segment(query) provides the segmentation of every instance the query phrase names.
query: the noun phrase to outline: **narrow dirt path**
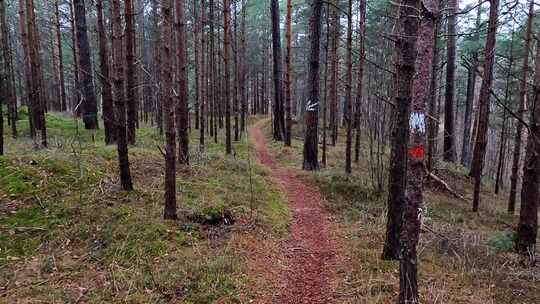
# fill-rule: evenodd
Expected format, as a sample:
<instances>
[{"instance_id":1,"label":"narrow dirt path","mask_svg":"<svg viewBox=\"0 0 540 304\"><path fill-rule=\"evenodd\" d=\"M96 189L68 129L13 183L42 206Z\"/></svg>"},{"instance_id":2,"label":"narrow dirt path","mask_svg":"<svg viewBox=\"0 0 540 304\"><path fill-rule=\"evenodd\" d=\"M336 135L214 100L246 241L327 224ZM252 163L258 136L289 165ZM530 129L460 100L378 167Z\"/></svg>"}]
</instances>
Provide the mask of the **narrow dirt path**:
<instances>
[{"instance_id":1,"label":"narrow dirt path","mask_svg":"<svg viewBox=\"0 0 540 304\"><path fill-rule=\"evenodd\" d=\"M335 289L336 265L338 261L339 243L335 237L332 219L324 208L325 200L318 188L307 184L298 177L295 169L284 168L279 165L273 155L268 151L267 140L263 134L261 129L266 121L260 121L251 128L250 134L256 148L256 154L259 161L270 168L272 177L276 179L287 194L290 207L293 213L293 220L290 230L290 235L284 247L284 270L278 275L280 276L277 290L262 303L296 304L307 303L312 304L333 303L335 299Z\"/></svg>"}]
</instances>

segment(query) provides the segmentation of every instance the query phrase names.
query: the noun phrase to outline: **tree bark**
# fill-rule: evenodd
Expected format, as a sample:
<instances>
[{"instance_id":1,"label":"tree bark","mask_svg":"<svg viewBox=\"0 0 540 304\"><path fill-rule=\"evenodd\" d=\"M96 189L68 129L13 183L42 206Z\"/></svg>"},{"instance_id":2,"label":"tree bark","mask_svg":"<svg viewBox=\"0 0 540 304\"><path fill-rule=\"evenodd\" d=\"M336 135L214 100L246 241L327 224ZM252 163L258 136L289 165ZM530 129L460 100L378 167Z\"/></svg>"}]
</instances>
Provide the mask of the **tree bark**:
<instances>
[{"instance_id":1,"label":"tree bark","mask_svg":"<svg viewBox=\"0 0 540 304\"><path fill-rule=\"evenodd\" d=\"M46 103L44 94L45 92L43 84L43 80L41 66L40 50L39 31L37 26L33 0L26 0L26 10L27 16L26 20L27 24L26 32L28 36L28 44L30 61L31 94L34 127L40 130L41 138L41 144L43 147L47 147L46 121L44 108Z\"/></svg>"},{"instance_id":2,"label":"tree bark","mask_svg":"<svg viewBox=\"0 0 540 304\"><path fill-rule=\"evenodd\" d=\"M72 96L71 109L78 118L81 111L79 104L81 99L80 77L79 58L78 60L79 55L77 39L76 30L74 8L74 4L73 0L71 0L70 6L70 20L72 40L72 45L73 67L73 89Z\"/></svg>"},{"instance_id":3,"label":"tree bark","mask_svg":"<svg viewBox=\"0 0 540 304\"><path fill-rule=\"evenodd\" d=\"M466 167L470 167L470 156L471 128L474 98L476 86L478 59L478 50L474 49L472 53L470 65L468 68L468 75L466 97L466 103L464 117L463 135L461 157L461 164ZM481 22L481 16L482 0L478 4L476 24L476 32L474 35L474 40L477 44L480 38Z\"/></svg>"},{"instance_id":4,"label":"tree bark","mask_svg":"<svg viewBox=\"0 0 540 304\"><path fill-rule=\"evenodd\" d=\"M523 113L525 110L525 106L528 86L527 85L529 73L529 51L531 47L532 27L534 15L534 1L530 0L528 17L525 34L525 42L522 73L521 78L519 94L519 103L517 115L521 120L523 117ZM518 122L517 124L515 138L512 165L510 192L508 203L508 213L514 214L515 210L516 199L518 179L521 154L522 138L523 125Z\"/></svg>"},{"instance_id":5,"label":"tree bark","mask_svg":"<svg viewBox=\"0 0 540 304\"><path fill-rule=\"evenodd\" d=\"M229 89L230 81L229 51L230 45L230 9L229 0L223 0L223 20L224 24L223 43L224 72L225 77L224 78L225 83L224 87L225 109L225 122L226 144L226 154L232 154L231 131L231 114L230 87Z\"/></svg>"},{"instance_id":6,"label":"tree bark","mask_svg":"<svg viewBox=\"0 0 540 304\"><path fill-rule=\"evenodd\" d=\"M479 207L481 181L487 142L487 134L489 122L489 103L493 78L493 67L495 56L496 35L498 14L499 0L490 0L491 5L490 9L488 29L485 51L484 75L481 88L479 100L479 106L478 125L476 139L473 156L472 167L471 171L474 180L473 212L477 212Z\"/></svg>"},{"instance_id":7,"label":"tree bark","mask_svg":"<svg viewBox=\"0 0 540 304\"><path fill-rule=\"evenodd\" d=\"M115 120L111 80L109 62L109 52L107 42L107 38L103 16L103 0L96 0L97 20L97 26L99 46L100 63L100 74L102 87L101 91L102 95L102 102L103 118L105 137L105 143L109 145L114 143L116 139L115 132Z\"/></svg>"},{"instance_id":8,"label":"tree bark","mask_svg":"<svg viewBox=\"0 0 540 304\"><path fill-rule=\"evenodd\" d=\"M187 46L185 8L185 0L175 0L176 16L176 23L175 27L176 31L176 44L177 42L176 54L178 66L177 70L179 74L177 77L178 95L176 106L176 125L178 136L178 141L179 145L178 150L178 159L180 164L189 165L189 125L188 84L187 65L188 67L187 52Z\"/></svg>"},{"instance_id":9,"label":"tree bark","mask_svg":"<svg viewBox=\"0 0 540 304\"><path fill-rule=\"evenodd\" d=\"M200 57L200 67L199 71L200 75L200 81L199 85L200 87L199 104L200 108L199 117L199 129L200 133L199 140L199 149L204 151L205 143L206 119L207 110L206 112L206 90L208 86L205 61L206 38L205 27L207 22L205 14L206 10L205 4L205 0L201 0L200 5L200 20L201 28L200 32L201 34Z\"/></svg>"},{"instance_id":10,"label":"tree bark","mask_svg":"<svg viewBox=\"0 0 540 304\"><path fill-rule=\"evenodd\" d=\"M331 29L327 29L331 32L330 59L330 74L331 72L329 95L330 100L329 119L329 127L331 131L331 142L332 146L335 146L337 142L338 132L338 93L339 71L339 63L338 50L340 35L340 16L338 8L339 0L332 0L332 4L328 13L330 16L330 25Z\"/></svg>"},{"instance_id":11,"label":"tree bark","mask_svg":"<svg viewBox=\"0 0 540 304\"><path fill-rule=\"evenodd\" d=\"M125 31L125 42L126 54L125 58L126 62L126 76L127 84L126 82L127 116L127 129L128 143L132 145L136 143L137 110L137 76L135 64L135 38L134 9L132 0L125 0L124 7L125 20L126 24Z\"/></svg>"},{"instance_id":12,"label":"tree bark","mask_svg":"<svg viewBox=\"0 0 540 304\"><path fill-rule=\"evenodd\" d=\"M537 48L535 63L534 95L531 110L532 108L529 124L529 135L527 140L526 151L523 167L523 178L521 194L521 205L519 222L517 227L516 250L521 254L529 259L529 264L534 265L536 261L535 251L538 228L538 211L540 199L540 47Z\"/></svg>"},{"instance_id":13,"label":"tree bark","mask_svg":"<svg viewBox=\"0 0 540 304\"><path fill-rule=\"evenodd\" d=\"M77 38L77 46L79 51L78 60L80 71L81 92L84 99L82 103L82 109L83 121L86 129L98 129L97 102L93 85L93 74L91 56L91 51L88 37L86 21L86 12L84 0L73 0L75 24L75 30Z\"/></svg>"},{"instance_id":14,"label":"tree bark","mask_svg":"<svg viewBox=\"0 0 540 304\"><path fill-rule=\"evenodd\" d=\"M273 124L273 136L274 140L281 141L284 139L284 132L285 130L283 112L283 97L282 74L281 40L280 35L280 16L278 0L271 0L272 39L273 61L273 75L274 93L273 116L274 123Z\"/></svg>"},{"instance_id":15,"label":"tree bark","mask_svg":"<svg viewBox=\"0 0 540 304\"><path fill-rule=\"evenodd\" d=\"M448 3L449 8L448 25L447 52L446 89L445 96L445 108L444 131L443 157L446 162L455 162L455 149L454 126L454 109L455 87L456 50L456 29L458 5L458 0L449 0Z\"/></svg>"},{"instance_id":16,"label":"tree bark","mask_svg":"<svg viewBox=\"0 0 540 304\"><path fill-rule=\"evenodd\" d=\"M346 59L347 63L346 80L346 106L345 104L346 112L344 116L346 124L347 131L346 138L346 151L345 170L348 175L352 172L351 163L352 157L352 122L353 118L352 97L352 30L353 32L352 23L352 0L348 0L348 14L347 21L348 19L347 36L347 52Z\"/></svg>"},{"instance_id":17,"label":"tree bark","mask_svg":"<svg viewBox=\"0 0 540 304\"><path fill-rule=\"evenodd\" d=\"M292 0L287 0L286 30L286 56L285 61L286 63L285 85L285 114L286 118L285 129L285 135L284 142L285 146L291 146L291 139L292 117L291 110L292 90L291 86L292 80L292 18Z\"/></svg>"},{"instance_id":18,"label":"tree bark","mask_svg":"<svg viewBox=\"0 0 540 304\"><path fill-rule=\"evenodd\" d=\"M322 0L313 0L311 4L311 14L309 23L310 33L310 49L308 73L308 98L305 104L305 123L306 129L304 142L303 159L303 170L312 171L317 171L320 169L318 159L318 125L319 105L320 95L319 97L320 77L319 72L321 23Z\"/></svg>"},{"instance_id":19,"label":"tree bark","mask_svg":"<svg viewBox=\"0 0 540 304\"><path fill-rule=\"evenodd\" d=\"M163 67L162 71L163 95L163 106L165 137L166 143L164 156L165 160L165 196L164 219L177 220L176 193L176 136L174 114L173 73L173 60L172 41L174 41L172 30L173 25L172 8L172 0L162 0L162 14L163 18L162 29L163 41L162 45Z\"/></svg>"},{"instance_id":20,"label":"tree bark","mask_svg":"<svg viewBox=\"0 0 540 304\"><path fill-rule=\"evenodd\" d=\"M67 106L66 95L64 74L63 55L63 51L61 34L60 23L59 4L58 0L55 0L55 17L56 37L57 49L58 53L59 73L59 86L58 91L59 89L60 105L60 111L67 111Z\"/></svg>"},{"instance_id":21,"label":"tree bark","mask_svg":"<svg viewBox=\"0 0 540 304\"><path fill-rule=\"evenodd\" d=\"M357 85L356 99L355 106L355 125L356 129L355 144L354 160L356 163L359 162L360 156L360 146L361 124L362 104L363 96L364 92L363 87L364 65L365 61L365 46L366 24L366 0L360 0L360 4L359 33L359 46L360 50L358 66Z\"/></svg>"},{"instance_id":22,"label":"tree bark","mask_svg":"<svg viewBox=\"0 0 540 304\"><path fill-rule=\"evenodd\" d=\"M430 86L432 74L433 46L436 40L435 35L436 21L439 10L437 0L422 0L422 17L419 30L418 23L414 17L414 8L418 6L418 0L406 1L401 2L410 8L402 9L400 20L405 36L411 38L404 38L400 50L400 62L398 66L398 75L405 76L403 80L397 80L398 96L402 93L404 98L411 98L411 95L405 97L407 93L412 95L411 113L409 123L409 133L407 171L407 181L401 238L400 281L400 288L399 303L403 304L418 303L417 262L417 245L419 240L420 226L420 211L423 204L423 187L425 172L426 120L426 106L430 98ZM404 87L412 82L412 91ZM418 37L415 46L415 37ZM398 38L398 42L403 38Z\"/></svg>"},{"instance_id":23,"label":"tree bark","mask_svg":"<svg viewBox=\"0 0 540 304\"><path fill-rule=\"evenodd\" d=\"M113 99L115 107L117 149L121 184L124 190L129 191L133 189L133 187L130 170L128 146L127 140L126 119L124 76L124 61L122 41L122 24L120 10L120 0L111 0L112 36L113 79Z\"/></svg>"},{"instance_id":24,"label":"tree bark","mask_svg":"<svg viewBox=\"0 0 540 304\"><path fill-rule=\"evenodd\" d=\"M6 20L6 5L4 0L0 0L0 32L1 38L3 59L4 79L0 79L3 83L8 111L8 122L11 127L12 137L17 138L17 101L16 90L14 80L12 61L12 53L13 51L11 47L9 33L9 29Z\"/></svg>"}]
</instances>

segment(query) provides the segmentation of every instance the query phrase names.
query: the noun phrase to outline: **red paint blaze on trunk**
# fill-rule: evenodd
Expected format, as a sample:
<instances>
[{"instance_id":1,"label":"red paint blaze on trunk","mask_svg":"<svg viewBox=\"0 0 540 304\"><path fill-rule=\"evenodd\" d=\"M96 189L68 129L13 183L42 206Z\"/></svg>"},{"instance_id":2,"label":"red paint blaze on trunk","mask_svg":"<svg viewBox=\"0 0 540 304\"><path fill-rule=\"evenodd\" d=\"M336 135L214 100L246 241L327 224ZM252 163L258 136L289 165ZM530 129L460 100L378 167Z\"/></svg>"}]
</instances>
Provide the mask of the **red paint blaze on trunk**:
<instances>
[{"instance_id":1,"label":"red paint blaze on trunk","mask_svg":"<svg viewBox=\"0 0 540 304\"><path fill-rule=\"evenodd\" d=\"M411 147L409 150L409 157L420 160L423 160L425 155L425 149L423 144L420 145L415 147Z\"/></svg>"}]
</instances>

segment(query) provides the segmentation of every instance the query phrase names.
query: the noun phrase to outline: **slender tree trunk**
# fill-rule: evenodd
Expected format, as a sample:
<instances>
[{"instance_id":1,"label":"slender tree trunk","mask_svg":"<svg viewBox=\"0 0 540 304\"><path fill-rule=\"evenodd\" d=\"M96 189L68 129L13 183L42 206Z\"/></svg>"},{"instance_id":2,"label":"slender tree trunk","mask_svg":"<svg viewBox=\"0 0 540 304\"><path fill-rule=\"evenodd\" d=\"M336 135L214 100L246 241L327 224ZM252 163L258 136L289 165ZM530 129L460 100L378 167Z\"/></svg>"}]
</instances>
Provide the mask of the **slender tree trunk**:
<instances>
[{"instance_id":1,"label":"slender tree trunk","mask_svg":"<svg viewBox=\"0 0 540 304\"><path fill-rule=\"evenodd\" d=\"M200 79L200 75L199 68L200 64L199 47L200 42L199 39L199 33L201 29L201 24L199 18L197 4L198 0L193 0L193 21L194 33L193 38L194 60L194 67L195 89L195 100L194 104L195 124L195 129L199 129L200 123L199 107L200 97L200 86L201 88Z\"/></svg>"},{"instance_id":2,"label":"slender tree trunk","mask_svg":"<svg viewBox=\"0 0 540 304\"><path fill-rule=\"evenodd\" d=\"M17 122L17 112L16 114L17 102L16 91L13 74L12 57L12 53L13 51L11 47L9 33L9 29L6 20L6 4L4 0L0 0L0 30L3 60L4 78L0 80L3 84L5 91L5 100L7 104L8 112L8 123L10 124L13 138L17 138L17 130L16 126ZM2 87L0 84L0 92ZM2 129L3 127L3 121L2 123ZM2 131L2 137L3 135L3 129Z\"/></svg>"},{"instance_id":3,"label":"slender tree trunk","mask_svg":"<svg viewBox=\"0 0 540 304\"><path fill-rule=\"evenodd\" d=\"M40 50L39 31L37 26L33 0L26 0L27 24L28 45L29 49L32 92L31 96L33 105L34 121L34 127L40 130L41 138L41 144L43 147L47 147L47 139L45 113L44 109L46 102L44 94L45 94L41 66Z\"/></svg>"},{"instance_id":4,"label":"slender tree trunk","mask_svg":"<svg viewBox=\"0 0 540 304\"><path fill-rule=\"evenodd\" d=\"M176 54L178 66L177 70L179 74L177 78L178 96L175 109L176 113L176 125L178 136L178 159L180 164L189 165L189 137L188 122L189 118L188 91L188 81L187 68L188 64L187 55L187 42L185 10L185 0L175 0L176 16L176 23L175 27L176 31L176 44L177 42Z\"/></svg>"},{"instance_id":5,"label":"slender tree trunk","mask_svg":"<svg viewBox=\"0 0 540 304\"><path fill-rule=\"evenodd\" d=\"M177 220L176 193L176 173L175 169L176 165L176 135L174 115L175 106L173 90L173 58L172 43L174 39L172 31L173 24L172 7L172 0L162 0L162 14L163 18L162 29L163 41L162 45L163 67L162 71L163 93L163 102L164 124L166 144L164 155L165 159L165 198L164 219Z\"/></svg>"},{"instance_id":6,"label":"slender tree trunk","mask_svg":"<svg viewBox=\"0 0 540 304\"><path fill-rule=\"evenodd\" d=\"M161 99L161 82L162 66L161 59L162 61L161 46L162 43L161 38L161 34L159 24L159 15L158 0L152 0L152 7L153 38L153 67L152 71L156 84L156 88L153 95L155 112L156 114L156 122L159 134L162 135L163 133L163 116Z\"/></svg>"},{"instance_id":7,"label":"slender tree trunk","mask_svg":"<svg viewBox=\"0 0 540 304\"><path fill-rule=\"evenodd\" d=\"M97 102L93 85L93 74L91 56L91 51L88 37L86 21L86 12L84 0L73 0L75 23L75 30L77 37L77 46L79 51L78 62L80 69L81 92L84 99L82 103L82 109L83 121L86 129L98 129Z\"/></svg>"},{"instance_id":8,"label":"slender tree trunk","mask_svg":"<svg viewBox=\"0 0 540 304\"><path fill-rule=\"evenodd\" d=\"M357 85L355 112L355 125L356 129L355 144L354 160L356 163L359 162L360 156L360 144L361 126L361 122L363 91L363 78L364 74L365 52L365 45L366 23L366 0L360 0L360 9L359 28L359 32L358 37L360 50L358 66Z\"/></svg>"},{"instance_id":9,"label":"slender tree trunk","mask_svg":"<svg viewBox=\"0 0 540 304\"><path fill-rule=\"evenodd\" d=\"M282 124L283 118L282 114L283 102L282 70L281 44L280 31L280 16L278 0L271 0L272 39L273 55L273 81L274 85L273 124L273 136L274 140L281 141L284 139L284 125Z\"/></svg>"},{"instance_id":10,"label":"slender tree trunk","mask_svg":"<svg viewBox=\"0 0 540 304\"><path fill-rule=\"evenodd\" d=\"M308 76L308 98L305 104L305 120L306 128L303 155L303 170L312 171L319 171L318 152L318 126L319 104L320 97L319 94L319 83L320 75L319 75L321 23L322 7L322 0L313 0L311 6L311 14L309 22L310 36L310 50Z\"/></svg>"},{"instance_id":11,"label":"slender tree trunk","mask_svg":"<svg viewBox=\"0 0 540 304\"><path fill-rule=\"evenodd\" d=\"M430 97L428 111L431 119L428 120L428 139L426 169L431 172L433 168L434 157L437 149L439 118L438 109L439 109L437 100L438 94L437 95L438 77L437 77L439 66L439 46L438 48L439 38L438 36L441 25L441 18L439 13L435 26L435 41L433 45L433 51L432 72L430 88Z\"/></svg>"},{"instance_id":12,"label":"slender tree trunk","mask_svg":"<svg viewBox=\"0 0 540 304\"><path fill-rule=\"evenodd\" d=\"M122 41L122 23L120 11L120 0L111 0L112 36L113 79L113 98L115 106L116 136L120 176L121 185L124 190L129 191L133 189L133 187L130 170L127 136L126 115L125 97L124 76L124 61Z\"/></svg>"},{"instance_id":13,"label":"slender tree trunk","mask_svg":"<svg viewBox=\"0 0 540 304\"><path fill-rule=\"evenodd\" d=\"M329 123L329 127L331 131L331 142L332 146L335 146L337 142L338 132L338 100L339 64L338 50L340 35L340 17L338 8L339 0L333 0L329 13L331 22L329 31L331 31L330 60L330 73L331 73L329 94L330 102Z\"/></svg>"},{"instance_id":14,"label":"slender tree trunk","mask_svg":"<svg viewBox=\"0 0 540 304\"><path fill-rule=\"evenodd\" d=\"M410 88L414 71L414 57L410 58L406 55L414 53L410 48L414 49L414 43L411 39L417 36L412 36L412 38L406 39L399 39L396 43L396 48L398 51L399 60L396 73L400 75L396 80L396 92L392 126L390 159L388 181L388 186L386 238L385 243L383 248L382 259L387 260L398 260L400 256L400 238L402 227L403 210L405 202L405 194L407 171L407 147L409 140L409 124L411 93ZM407 10L400 10L400 18L399 23L401 34L398 36L408 35L408 31L417 35L414 26L419 26L407 18ZM414 0L401 0L402 5L410 5L417 2ZM405 28L413 26L414 28Z\"/></svg>"},{"instance_id":15,"label":"slender tree trunk","mask_svg":"<svg viewBox=\"0 0 540 304\"><path fill-rule=\"evenodd\" d=\"M200 64L200 89L199 102L200 106L199 121L200 138L199 144L199 148L201 151L204 150L205 145L206 115L206 91L208 82L207 78L205 60L206 38L205 28L207 22L205 14L206 10L205 4L205 0L201 0L201 13L200 17L201 29Z\"/></svg>"},{"instance_id":16,"label":"slender tree trunk","mask_svg":"<svg viewBox=\"0 0 540 304\"><path fill-rule=\"evenodd\" d=\"M105 137L105 143L109 145L114 143L116 139L115 132L116 128L115 123L114 107L113 103L111 79L109 64L109 54L107 41L107 37L104 24L103 13L103 0L96 0L97 20L97 26L99 46L100 63L100 73L102 88L101 90L102 94L102 103Z\"/></svg>"},{"instance_id":17,"label":"slender tree trunk","mask_svg":"<svg viewBox=\"0 0 540 304\"><path fill-rule=\"evenodd\" d=\"M530 1L527 24L525 34L525 42L522 73L521 78L519 96L519 103L517 115L521 120L523 117L523 113L525 109L525 105L527 92L527 86L529 70L529 51L531 47L532 26L534 15L534 0ZM516 198L521 152L523 125L518 122L516 129L514 148L513 154L510 192L508 204L508 213L514 214L515 210Z\"/></svg>"},{"instance_id":18,"label":"slender tree trunk","mask_svg":"<svg viewBox=\"0 0 540 304\"><path fill-rule=\"evenodd\" d=\"M467 88L466 103L464 119L463 135L461 157L461 164L466 167L470 167L470 152L472 113L473 111L474 99L476 88L477 71L478 63L478 50L474 49L472 53L470 65L468 69L468 75ZM474 40L477 44L480 38L481 20L481 16L482 0L480 0L478 4L476 24L476 32L474 35Z\"/></svg>"},{"instance_id":19,"label":"slender tree trunk","mask_svg":"<svg viewBox=\"0 0 540 304\"><path fill-rule=\"evenodd\" d=\"M28 107L29 119L29 123L30 133L33 140L35 140L36 134L36 127L34 121L35 119L34 114L32 94L32 83L30 63L30 53L28 37L27 28L27 17L25 13L25 1L19 1L19 23L21 38L21 42L24 54L24 70L26 90L26 104Z\"/></svg>"},{"instance_id":20,"label":"slender tree trunk","mask_svg":"<svg viewBox=\"0 0 540 304\"><path fill-rule=\"evenodd\" d=\"M417 245L419 240L420 226L420 211L423 204L423 187L425 172L426 120L426 106L430 99L430 84L432 75L433 47L436 40L435 35L436 21L439 10L437 0L422 0L422 17L419 30L413 13L418 4L419 0L405 1L400 2L409 8L402 8L400 16L400 22L406 38L398 38L399 40L403 39L398 68L398 77L405 76L403 80L397 80L398 95L411 100L411 113L409 123L409 131L407 171L407 181L401 239L402 248L400 262L400 287L399 304L419 303L417 276ZM405 86L412 82L412 91ZM418 37L415 48L415 37Z\"/></svg>"},{"instance_id":21,"label":"slender tree trunk","mask_svg":"<svg viewBox=\"0 0 540 304\"><path fill-rule=\"evenodd\" d=\"M529 125L529 135L527 140L526 151L523 167L523 179L521 193L521 203L519 223L517 228L516 247L516 251L529 259L529 264L534 266L536 257L535 253L538 228L538 211L540 199L540 47L537 46L535 62L534 97L532 104Z\"/></svg>"},{"instance_id":22,"label":"slender tree trunk","mask_svg":"<svg viewBox=\"0 0 540 304\"><path fill-rule=\"evenodd\" d=\"M77 40L75 20L74 5L74 0L71 0L70 6L70 20L72 40L73 72L73 81L74 79L73 88L71 109L78 118L80 116L81 110L79 104L81 100L80 74L79 59L78 60L79 55L78 44Z\"/></svg>"},{"instance_id":23,"label":"slender tree trunk","mask_svg":"<svg viewBox=\"0 0 540 304\"><path fill-rule=\"evenodd\" d=\"M449 8L448 25L447 54L446 86L445 103L444 135L443 156L444 160L448 162L455 162L455 149L454 126L454 109L455 87L456 50L456 26L457 22L458 0L449 0L448 3Z\"/></svg>"},{"instance_id":24,"label":"slender tree trunk","mask_svg":"<svg viewBox=\"0 0 540 304\"><path fill-rule=\"evenodd\" d=\"M504 109L502 126L500 135L499 144L499 150L498 155L497 166L495 186L495 194L499 194L499 191L502 185L502 178L504 170L505 157L507 132L507 113ZM508 84L507 89L508 91Z\"/></svg>"},{"instance_id":25,"label":"slender tree trunk","mask_svg":"<svg viewBox=\"0 0 540 304\"><path fill-rule=\"evenodd\" d=\"M239 105L240 101L239 98L240 76L239 56L238 43L238 33L237 26L238 28L237 15L237 1L233 1L233 9L234 13L233 25L234 26L233 31L230 35L234 35L234 41L232 37L231 40L234 42L233 47L234 58L233 56L234 64L234 102L233 106L234 118L234 141L239 141L240 132L239 127L239 111L240 107Z\"/></svg>"},{"instance_id":26,"label":"slender tree trunk","mask_svg":"<svg viewBox=\"0 0 540 304\"><path fill-rule=\"evenodd\" d=\"M323 116L322 121L322 146L321 167L326 168L327 164L327 151L328 115L328 86L329 54L330 32L330 18L329 10L330 4L328 1L326 4L325 24L326 26L326 37L324 46L325 48L324 73L324 77L323 81L324 89L323 101L322 108L323 106L322 113Z\"/></svg>"},{"instance_id":27,"label":"slender tree trunk","mask_svg":"<svg viewBox=\"0 0 540 304\"><path fill-rule=\"evenodd\" d=\"M352 155L352 130L353 126L352 123L353 119L352 96L352 30L353 32L352 23L352 0L348 0L348 12L347 45L347 54L346 58L347 62L346 83L346 93L345 118L347 131L346 140L346 151L345 170L349 175L352 171L351 165Z\"/></svg>"},{"instance_id":28,"label":"slender tree trunk","mask_svg":"<svg viewBox=\"0 0 540 304\"><path fill-rule=\"evenodd\" d=\"M246 129L246 121L247 109L248 95L249 89L246 89L246 83L249 83L249 79L246 80L247 73L246 64L247 61L246 56L247 56L246 51L247 46L246 43L246 26L247 4L247 0L242 0L241 40L241 48L242 52L241 57L241 103L241 130L243 133Z\"/></svg>"},{"instance_id":29,"label":"slender tree trunk","mask_svg":"<svg viewBox=\"0 0 540 304\"><path fill-rule=\"evenodd\" d=\"M489 104L491 87L493 79L493 67L495 55L496 36L499 0L490 0L491 5L490 10L488 29L485 51L484 75L481 88L479 102L478 129L476 137L476 142L474 148L473 159L471 172L473 173L474 183L473 212L477 212L479 206L481 181L487 142L487 134L489 122Z\"/></svg>"},{"instance_id":30,"label":"slender tree trunk","mask_svg":"<svg viewBox=\"0 0 540 304\"><path fill-rule=\"evenodd\" d=\"M128 143L132 145L136 143L137 106L137 74L135 64L135 55L136 51L135 44L135 34L134 13L133 0L125 0L124 7L124 12L126 25L125 30L125 45L126 51L125 55L126 65L126 81L127 79L126 88L127 110L127 129Z\"/></svg>"},{"instance_id":31,"label":"slender tree trunk","mask_svg":"<svg viewBox=\"0 0 540 304\"><path fill-rule=\"evenodd\" d=\"M64 73L63 56L63 50L61 32L60 26L60 22L59 5L58 0L55 0L55 17L56 37L57 49L58 53L59 75L59 87L60 107L59 111L67 111L67 107L65 85Z\"/></svg>"},{"instance_id":32,"label":"slender tree trunk","mask_svg":"<svg viewBox=\"0 0 540 304\"><path fill-rule=\"evenodd\" d=\"M287 0L286 30L286 55L285 62L286 66L285 83L285 113L286 117L285 130L285 136L284 140L285 146L291 146L291 137L292 119L291 110L292 90L291 86L292 80L292 0Z\"/></svg>"},{"instance_id":33,"label":"slender tree trunk","mask_svg":"<svg viewBox=\"0 0 540 304\"><path fill-rule=\"evenodd\" d=\"M224 87L225 109L225 116L226 150L226 154L232 154L231 131L231 114L230 87L229 89L230 81L229 51L230 45L230 9L229 0L223 0L223 16L224 20L223 47L224 69L224 79L225 83Z\"/></svg>"}]
</instances>

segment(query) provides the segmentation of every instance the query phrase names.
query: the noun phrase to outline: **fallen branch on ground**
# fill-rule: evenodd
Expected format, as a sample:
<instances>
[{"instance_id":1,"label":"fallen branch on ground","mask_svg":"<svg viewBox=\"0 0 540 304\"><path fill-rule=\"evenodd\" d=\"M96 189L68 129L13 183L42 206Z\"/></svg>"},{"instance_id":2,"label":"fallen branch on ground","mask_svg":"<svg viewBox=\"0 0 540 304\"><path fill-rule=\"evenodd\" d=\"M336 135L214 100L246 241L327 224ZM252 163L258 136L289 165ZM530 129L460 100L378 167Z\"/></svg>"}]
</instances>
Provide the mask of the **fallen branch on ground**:
<instances>
[{"instance_id":1,"label":"fallen branch on ground","mask_svg":"<svg viewBox=\"0 0 540 304\"><path fill-rule=\"evenodd\" d=\"M469 202L465 197L455 191L443 180L431 172L426 172L426 176L434 181L444 188L447 191L455 197L465 202Z\"/></svg>"}]
</instances>

